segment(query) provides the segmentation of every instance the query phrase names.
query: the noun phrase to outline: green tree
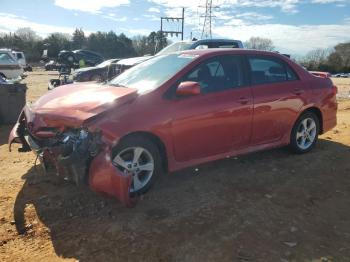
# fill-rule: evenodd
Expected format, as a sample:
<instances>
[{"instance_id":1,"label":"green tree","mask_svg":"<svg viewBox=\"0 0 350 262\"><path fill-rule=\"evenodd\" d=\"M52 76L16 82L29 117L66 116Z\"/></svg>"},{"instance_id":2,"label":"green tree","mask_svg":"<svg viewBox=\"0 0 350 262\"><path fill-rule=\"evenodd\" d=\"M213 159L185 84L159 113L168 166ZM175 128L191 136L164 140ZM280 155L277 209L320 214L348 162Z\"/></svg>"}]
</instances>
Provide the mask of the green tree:
<instances>
[{"instance_id":1,"label":"green tree","mask_svg":"<svg viewBox=\"0 0 350 262\"><path fill-rule=\"evenodd\" d=\"M86 38L84 32L81 28L79 30L77 27L73 33L72 40L72 48L75 49L81 49L85 46L86 40Z\"/></svg>"},{"instance_id":2,"label":"green tree","mask_svg":"<svg viewBox=\"0 0 350 262\"><path fill-rule=\"evenodd\" d=\"M53 33L48 36L48 37L44 39L44 42L48 48L48 57L55 58L57 58L58 54L61 50L70 50L71 48L71 44L70 35L65 34L61 33Z\"/></svg>"}]
</instances>

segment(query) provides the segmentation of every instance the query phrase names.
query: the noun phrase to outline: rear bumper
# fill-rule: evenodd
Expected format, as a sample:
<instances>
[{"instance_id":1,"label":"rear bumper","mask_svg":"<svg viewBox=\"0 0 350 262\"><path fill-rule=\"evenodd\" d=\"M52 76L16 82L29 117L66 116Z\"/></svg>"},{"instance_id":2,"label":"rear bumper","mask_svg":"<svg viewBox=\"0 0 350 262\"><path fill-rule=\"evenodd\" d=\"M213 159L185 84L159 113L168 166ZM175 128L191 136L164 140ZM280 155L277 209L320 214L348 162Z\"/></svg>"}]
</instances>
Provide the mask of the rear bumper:
<instances>
[{"instance_id":1,"label":"rear bumper","mask_svg":"<svg viewBox=\"0 0 350 262\"><path fill-rule=\"evenodd\" d=\"M330 130L334 128L337 124L337 118L335 117L324 121L323 124L323 133L325 133Z\"/></svg>"}]
</instances>

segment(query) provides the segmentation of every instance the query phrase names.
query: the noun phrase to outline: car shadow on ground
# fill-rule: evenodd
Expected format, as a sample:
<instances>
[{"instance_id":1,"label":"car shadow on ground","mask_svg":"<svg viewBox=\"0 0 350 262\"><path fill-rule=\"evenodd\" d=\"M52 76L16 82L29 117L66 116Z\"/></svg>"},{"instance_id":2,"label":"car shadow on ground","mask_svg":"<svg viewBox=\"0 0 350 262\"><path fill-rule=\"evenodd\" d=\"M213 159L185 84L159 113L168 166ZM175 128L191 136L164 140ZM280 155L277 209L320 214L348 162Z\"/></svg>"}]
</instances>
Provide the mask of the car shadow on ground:
<instances>
[{"instance_id":1,"label":"car shadow on ground","mask_svg":"<svg viewBox=\"0 0 350 262\"><path fill-rule=\"evenodd\" d=\"M148 193L140 197L139 202L135 208L125 208L114 199L95 194L86 187L78 188L71 184L43 174L39 167L33 167L23 177L25 182L15 201L14 214L17 231L26 238L30 238L47 235L51 240L57 255L64 258L74 258L80 261L167 261L171 260L190 261L278 261L282 259L300 261L307 261L331 255L337 261L344 261L350 257L350 250L347 244L350 240L350 209L350 196L349 170L350 148L340 143L324 140L320 140L314 151L304 155L290 155L287 149L279 149L226 159L210 163L164 176Z\"/></svg>"}]
</instances>

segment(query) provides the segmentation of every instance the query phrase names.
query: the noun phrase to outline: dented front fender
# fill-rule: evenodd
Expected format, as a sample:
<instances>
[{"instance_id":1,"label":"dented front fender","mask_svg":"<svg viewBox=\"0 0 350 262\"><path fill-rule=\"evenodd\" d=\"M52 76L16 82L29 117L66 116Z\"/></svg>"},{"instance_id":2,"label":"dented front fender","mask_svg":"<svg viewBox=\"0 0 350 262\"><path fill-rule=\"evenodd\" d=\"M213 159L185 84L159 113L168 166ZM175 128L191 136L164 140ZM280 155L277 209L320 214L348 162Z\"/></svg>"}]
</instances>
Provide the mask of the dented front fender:
<instances>
[{"instance_id":1,"label":"dented front fender","mask_svg":"<svg viewBox=\"0 0 350 262\"><path fill-rule=\"evenodd\" d=\"M103 150L93 159L90 165L89 172L89 184L92 189L97 192L102 192L114 196L120 200L125 206L129 207L133 207L136 203L136 199L130 196L130 190L132 179L131 174L127 174L120 171L113 165L111 159L109 150Z\"/></svg>"}]
</instances>

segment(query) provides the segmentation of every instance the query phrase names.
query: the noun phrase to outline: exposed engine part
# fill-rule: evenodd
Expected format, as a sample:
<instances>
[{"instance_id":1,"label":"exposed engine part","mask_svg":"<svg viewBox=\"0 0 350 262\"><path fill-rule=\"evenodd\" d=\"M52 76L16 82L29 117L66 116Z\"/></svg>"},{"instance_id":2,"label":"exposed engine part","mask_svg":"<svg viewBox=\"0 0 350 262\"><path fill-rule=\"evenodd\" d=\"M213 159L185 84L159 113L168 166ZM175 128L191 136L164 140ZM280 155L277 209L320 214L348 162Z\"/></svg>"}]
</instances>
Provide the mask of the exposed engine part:
<instances>
[{"instance_id":1,"label":"exposed engine part","mask_svg":"<svg viewBox=\"0 0 350 262\"><path fill-rule=\"evenodd\" d=\"M26 141L35 152L39 155L39 159L46 169L53 165L56 168L58 175L63 177L64 179L73 181L78 185L82 185L86 179L87 169L92 158L98 154L102 144L100 132L92 133L84 129L73 129L63 133L59 133L53 138L47 138L43 139L35 138L30 135L26 136Z\"/></svg>"}]
</instances>

